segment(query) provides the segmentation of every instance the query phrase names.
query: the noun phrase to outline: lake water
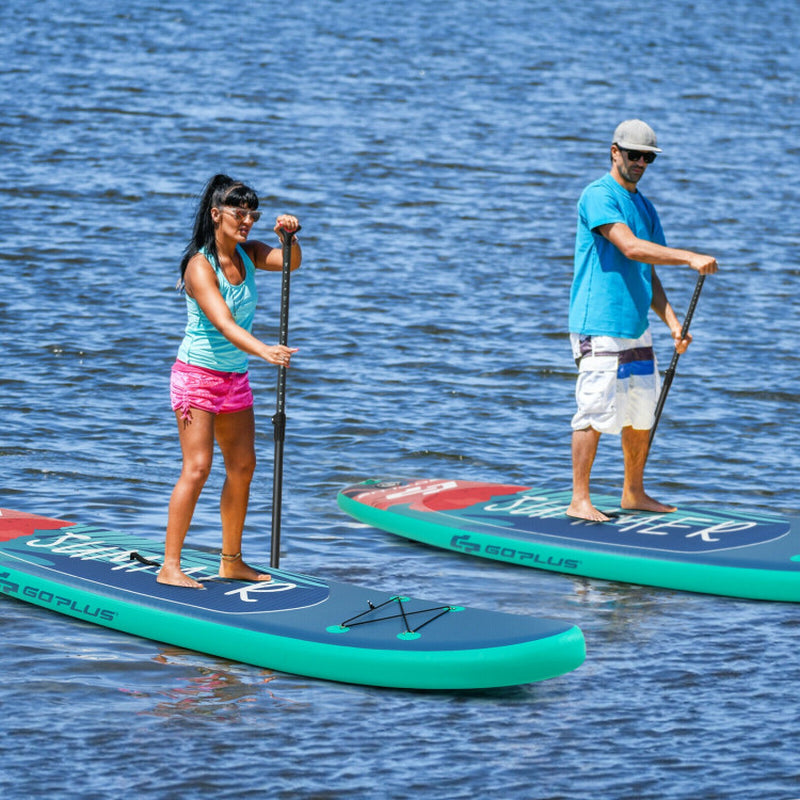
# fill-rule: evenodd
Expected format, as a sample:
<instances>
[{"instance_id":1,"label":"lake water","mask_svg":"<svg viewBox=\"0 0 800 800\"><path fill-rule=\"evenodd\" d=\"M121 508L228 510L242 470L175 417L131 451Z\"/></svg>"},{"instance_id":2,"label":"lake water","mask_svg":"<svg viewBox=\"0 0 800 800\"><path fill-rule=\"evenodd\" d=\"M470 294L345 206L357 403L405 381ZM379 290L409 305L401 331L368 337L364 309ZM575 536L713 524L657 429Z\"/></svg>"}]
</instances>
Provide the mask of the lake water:
<instances>
[{"instance_id":1,"label":"lake water","mask_svg":"<svg viewBox=\"0 0 800 800\"><path fill-rule=\"evenodd\" d=\"M569 484L574 375L565 328L577 200L583 186L607 170L610 133L622 118L643 117L656 129L663 151L640 185L659 210L669 242L716 255L722 271L706 282L692 325L694 343L679 365L648 467L648 488L662 499L795 514L800 506L796 349L800 287L796 185L800 167L800 22L795 0L658 0L637 6L606 0L582 3L298 0L284 7L263 3L7 0L0 9L4 56L0 76L2 211L0 318L0 505L162 537L167 503L180 463L167 383L184 322L183 300L173 289L198 193L210 174L223 170L255 186L267 213L296 212L303 224L304 267L293 277L290 342L299 348L288 382L282 565L295 571L476 607L571 620L586 633L588 660L578 671L538 684L492 692L425 694L340 685L253 668L84 625L5 597L0 598L3 679L0 789L10 798L238 797L249 791L272 798L779 799L800 798L798 608L585 580L434 551L354 523L335 507L339 488L366 478L394 475ZM254 364L260 462L244 546L250 559L268 561L275 373ZM191 542L217 547L218 464L194 517ZM618 491L622 473L618 441L603 439L594 472L596 490ZM268 341L277 338L279 277L262 275L259 330ZM682 314L694 289L694 273L679 267L659 269L673 304ZM663 367L670 357L668 331L653 327Z\"/></svg>"}]
</instances>

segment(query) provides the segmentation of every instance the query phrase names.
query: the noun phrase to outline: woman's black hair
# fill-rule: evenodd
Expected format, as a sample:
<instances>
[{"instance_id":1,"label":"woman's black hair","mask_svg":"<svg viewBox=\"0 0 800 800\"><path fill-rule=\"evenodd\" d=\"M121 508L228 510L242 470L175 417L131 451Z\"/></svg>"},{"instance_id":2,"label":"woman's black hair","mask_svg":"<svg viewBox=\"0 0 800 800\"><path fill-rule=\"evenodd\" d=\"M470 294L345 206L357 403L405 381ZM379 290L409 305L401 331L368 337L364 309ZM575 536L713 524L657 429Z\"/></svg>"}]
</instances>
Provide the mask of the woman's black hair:
<instances>
[{"instance_id":1,"label":"woman's black hair","mask_svg":"<svg viewBox=\"0 0 800 800\"><path fill-rule=\"evenodd\" d=\"M259 204L258 196L250 187L223 174L217 174L209 180L201 196L195 217L192 236L184 252L180 265L181 285L190 259L203 248L216 260L218 256L216 247L215 226L211 216L211 209L225 205L256 210Z\"/></svg>"}]
</instances>

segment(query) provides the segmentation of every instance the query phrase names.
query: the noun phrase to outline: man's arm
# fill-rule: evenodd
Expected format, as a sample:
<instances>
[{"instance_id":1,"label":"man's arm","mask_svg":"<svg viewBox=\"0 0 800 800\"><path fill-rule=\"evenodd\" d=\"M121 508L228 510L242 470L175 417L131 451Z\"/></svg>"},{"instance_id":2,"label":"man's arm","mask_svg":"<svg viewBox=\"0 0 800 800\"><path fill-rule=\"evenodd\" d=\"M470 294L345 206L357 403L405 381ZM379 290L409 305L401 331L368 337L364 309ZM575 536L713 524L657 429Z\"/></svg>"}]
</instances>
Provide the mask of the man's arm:
<instances>
[{"instance_id":1,"label":"man's arm","mask_svg":"<svg viewBox=\"0 0 800 800\"><path fill-rule=\"evenodd\" d=\"M714 274L719 270L715 257L686 250L664 246L636 237L631 229L624 223L616 222L600 226L596 230L621 251L624 256L631 260L654 265L665 265L672 266L686 264L701 274Z\"/></svg>"},{"instance_id":2,"label":"man's arm","mask_svg":"<svg viewBox=\"0 0 800 800\"><path fill-rule=\"evenodd\" d=\"M685 339L681 339L682 326L668 300L664 289L654 267L652 267L652 297L651 308L669 328L675 343L676 350L681 354L687 349L692 340L692 336L688 332Z\"/></svg>"}]
</instances>

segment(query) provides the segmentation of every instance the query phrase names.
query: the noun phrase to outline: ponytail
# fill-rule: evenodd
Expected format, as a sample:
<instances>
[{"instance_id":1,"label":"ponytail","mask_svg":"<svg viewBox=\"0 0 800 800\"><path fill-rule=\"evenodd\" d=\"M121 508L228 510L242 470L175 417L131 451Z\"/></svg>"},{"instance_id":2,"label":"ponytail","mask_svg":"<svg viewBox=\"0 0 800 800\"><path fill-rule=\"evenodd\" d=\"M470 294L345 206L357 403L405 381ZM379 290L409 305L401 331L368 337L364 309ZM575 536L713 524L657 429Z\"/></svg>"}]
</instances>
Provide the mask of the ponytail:
<instances>
[{"instance_id":1,"label":"ponytail","mask_svg":"<svg viewBox=\"0 0 800 800\"><path fill-rule=\"evenodd\" d=\"M185 273L188 263L193 256L204 249L214 260L218 260L214 223L211 216L211 209L225 204L254 209L258 207L259 201L255 192L246 185L223 174L217 174L209 180L201 196L195 216L191 240L185 249L180 264L180 273L179 288L182 288Z\"/></svg>"}]
</instances>

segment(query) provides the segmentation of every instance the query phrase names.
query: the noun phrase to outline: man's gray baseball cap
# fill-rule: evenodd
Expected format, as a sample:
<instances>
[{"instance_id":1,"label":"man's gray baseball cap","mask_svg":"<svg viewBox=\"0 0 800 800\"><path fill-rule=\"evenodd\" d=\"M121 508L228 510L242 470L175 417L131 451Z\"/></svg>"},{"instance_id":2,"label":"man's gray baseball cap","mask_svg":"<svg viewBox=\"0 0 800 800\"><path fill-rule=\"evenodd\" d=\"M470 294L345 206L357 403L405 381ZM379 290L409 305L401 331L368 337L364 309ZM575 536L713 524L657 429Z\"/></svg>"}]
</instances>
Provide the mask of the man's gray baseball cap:
<instances>
[{"instance_id":1,"label":"man's gray baseball cap","mask_svg":"<svg viewBox=\"0 0 800 800\"><path fill-rule=\"evenodd\" d=\"M656 152L663 152L657 145L656 134L648 124L637 118L620 123L614 132L612 143L617 144L620 148L634 150Z\"/></svg>"}]
</instances>

